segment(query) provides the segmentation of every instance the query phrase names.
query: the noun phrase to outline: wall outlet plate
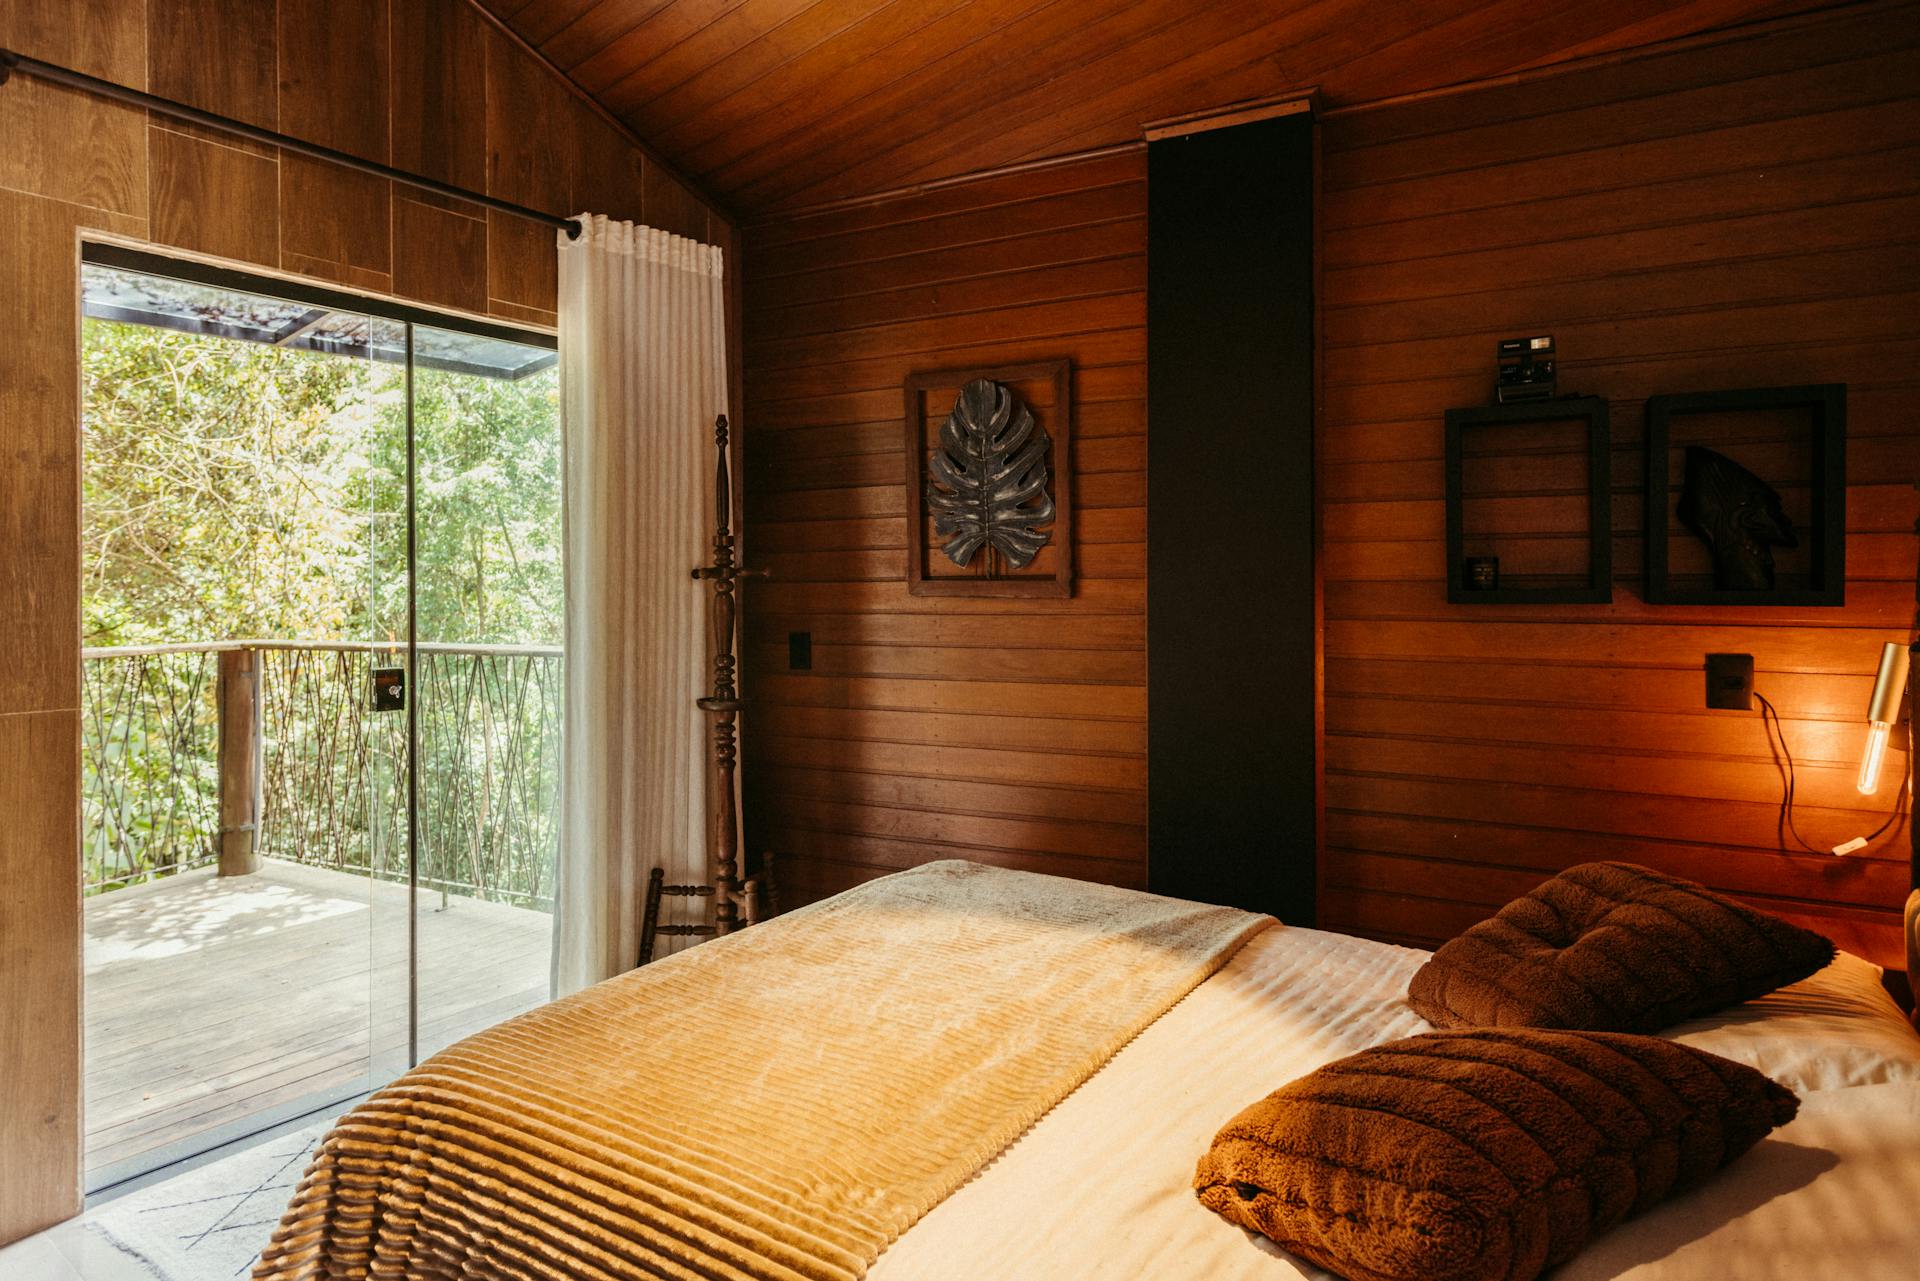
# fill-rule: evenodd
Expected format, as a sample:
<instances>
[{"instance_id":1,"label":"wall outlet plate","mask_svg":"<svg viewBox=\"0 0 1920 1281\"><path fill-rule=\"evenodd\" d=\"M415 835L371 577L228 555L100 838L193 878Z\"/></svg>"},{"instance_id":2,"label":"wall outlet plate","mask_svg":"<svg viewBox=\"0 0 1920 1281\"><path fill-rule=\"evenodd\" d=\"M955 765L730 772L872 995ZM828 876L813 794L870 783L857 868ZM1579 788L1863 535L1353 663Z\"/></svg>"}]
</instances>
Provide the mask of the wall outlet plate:
<instances>
[{"instance_id":1,"label":"wall outlet plate","mask_svg":"<svg viewBox=\"0 0 1920 1281\"><path fill-rule=\"evenodd\" d=\"M1754 679L1754 662L1751 654L1710 654L1706 655L1706 704L1709 709L1751 710L1753 705Z\"/></svg>"},{"instance_id":2,"label":"wall outlet plate","mask_svg":"<svg viewBox=\"0 0 1920 1281\"><path fill-rule=\"evenodd\" d=\"M800 671L812 670L812 638L810 632L795 631L788 634L788 650L789 670Z\"/></svg>"}]
</instances>

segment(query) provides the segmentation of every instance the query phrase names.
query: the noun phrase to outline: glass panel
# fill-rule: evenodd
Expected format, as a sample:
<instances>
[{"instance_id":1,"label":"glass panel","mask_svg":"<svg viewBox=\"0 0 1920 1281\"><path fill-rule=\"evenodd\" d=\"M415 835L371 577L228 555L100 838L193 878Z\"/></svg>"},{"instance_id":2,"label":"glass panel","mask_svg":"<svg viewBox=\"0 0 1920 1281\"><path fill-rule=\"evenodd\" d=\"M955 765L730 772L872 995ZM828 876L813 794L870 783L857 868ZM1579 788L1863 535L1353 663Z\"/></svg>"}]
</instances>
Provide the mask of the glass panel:
<instances>
[{"instance_id":1,"label":"glass panel","mask_svg":"<svg viewBox=\"0 0 1920 1281\"><path fill-rule=\"evenodd\" d=\"M553 350L486 336L434 329L422 326L415 330L415 361L419 369L519 381L553 368L557 362L557 353ZM529 395L541 394L530 390Z\"/></svg>"},{"instance_id":2,"label":"glass panel","mask_svg":"<svg viewBox=\"0 0 1920 1281\"><path fill-rule=\"evenodd\" d=\"M407 646L410 608L408 375L404 360L408 325L383 318L365 318L368 340L378 349L400 351L401 363L380 365L373 379L372 414L367 438L364 499L368 530L368 552L365 565L367 610L357 661L361 696L371 715L367 755L367 852L372 910L371 981L375 1081L389 1081L412 1065L412 925L410 869L408 705L414 696Z\"/></svg>"},{"instance_id":3,"label":"glass panel","mask_svg":"<svg viewBox=\"0 0 1920 1281\"><path fill-rule=\"evenodd\" d=\"M370 1085L371 830L375 789L369 787L364 643L375 612L364 585L375 542L367 464L390 398L384 366L370 359L369 321L331 352L261 341L306 313L298 305L88 267L84 330L84 670L87 1168L89 1187L100 1187L362 1091Z\"/></svg>"},{"instance_id":4,"label":"glass panel","mask_svg":"<svg viewBox=\"0 0 1920 1281\"><path fill-rule=\"evenodd\" d=\"M83 270L83 307L86 317L323 352L354 355L401 366L406 360L406 325L397 321L371 317L354 310L336 310L122 268L87 263ZM437 330L434 341L415 355L420 366L453 372L519 380L554 366L558 357L554 351L501 338Z\"/></svg>"},{"instance_id":5,"label":"glass panel","mask_svg":"<svg viewBox=\"0 0 1920 1281\"><path fill-rule=\"evenodd\" d=\"M86 795L89 1185L96 1188L362 1092L457 1038L547 999L561 692L560 451L555 354L550 348L273 296L93 262L84 266L86 409Z\"/></svg>"},{"instance_id":6,"label":"glass panel","mask_svg":"<svg viewBox=\"0 0 1920 1281\"><path fill-rule=\"evenodd\" d=\"M496 342L480 348L470 336L415 326L415 408L416 526L419 647L419 886L416 908L419 1051L424 1057L466 1034L546 1000L548 992L561 688L561 549L558 384L550 351ZM479 368L517 368L519 377L485 376Z\"/></svg>"},{"instance_id":7,"label":"glass panel","mask_svg":"<svg viewBox=\"0 0 1920 1281\"><path fill-rule=\"evenodd\" d=\"M83 267L84 313L89 318L166 328L189 333L269 343L299 330L307 316L322 317L326 314L298 303L89 263Z\"/></svg>"}]
</instances>

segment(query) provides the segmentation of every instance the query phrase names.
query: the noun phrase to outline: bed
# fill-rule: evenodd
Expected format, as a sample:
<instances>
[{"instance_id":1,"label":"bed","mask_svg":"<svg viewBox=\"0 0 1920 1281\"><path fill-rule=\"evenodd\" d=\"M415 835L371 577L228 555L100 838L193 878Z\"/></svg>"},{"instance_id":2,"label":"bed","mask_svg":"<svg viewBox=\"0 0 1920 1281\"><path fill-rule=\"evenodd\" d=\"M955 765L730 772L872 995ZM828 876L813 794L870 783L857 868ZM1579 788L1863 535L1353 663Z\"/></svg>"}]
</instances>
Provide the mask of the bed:
<instances>
[{"instance_id":1,"label":"bed","mask_svg":"<svg viewBox=\"0 0 1920 1281\"><path fill-rule=\"evenodd\" d=\"M1334 1059L1427 1029L1402 997L1427 953L1127 891L946 861L900 874L673 957L492 1029L426 1062L344 1118L323 1143L255 1275L268 1281L326 1277L793 1278L946 1281L980 1278L1147 1278L1272 1281L1329 1275L1206 1212L1190 1189L1195 1162L1221 1124L1246 1104ZM1801 1114L1706 1186L1606 1234L1553 1276L1561 1278L1912 1278L1920 1240L1920 1043L1866 962L1844 954L1813 978L1667 1035L1765 1071L1801 1095Z\"/></svg>"}]
</instances>

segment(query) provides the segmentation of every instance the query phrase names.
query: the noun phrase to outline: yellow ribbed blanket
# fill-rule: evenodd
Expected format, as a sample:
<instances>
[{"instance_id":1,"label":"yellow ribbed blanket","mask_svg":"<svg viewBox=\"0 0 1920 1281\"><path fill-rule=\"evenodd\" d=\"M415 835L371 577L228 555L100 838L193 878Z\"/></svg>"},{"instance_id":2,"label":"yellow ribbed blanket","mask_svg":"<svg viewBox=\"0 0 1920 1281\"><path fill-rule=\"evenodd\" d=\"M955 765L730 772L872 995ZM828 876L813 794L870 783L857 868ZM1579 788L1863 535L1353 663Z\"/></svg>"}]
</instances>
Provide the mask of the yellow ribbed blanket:
<instances>
[{"instance_id":1,"label":"yellow ribbed blanket","mask_svg":"<svg viewBox=\"0 0 1920 1281\"><path fill-rule=\"evenodd\" d=\"M881 1251L1269 923L1266 917L1073 881L946 860L901 873L645 967L482 1032L429 1059L344 1117L325 1138L253 1276L261 1281L373 1277L414 1281L650 1278L859 1279Z\"/></svg>"}]
</instances>

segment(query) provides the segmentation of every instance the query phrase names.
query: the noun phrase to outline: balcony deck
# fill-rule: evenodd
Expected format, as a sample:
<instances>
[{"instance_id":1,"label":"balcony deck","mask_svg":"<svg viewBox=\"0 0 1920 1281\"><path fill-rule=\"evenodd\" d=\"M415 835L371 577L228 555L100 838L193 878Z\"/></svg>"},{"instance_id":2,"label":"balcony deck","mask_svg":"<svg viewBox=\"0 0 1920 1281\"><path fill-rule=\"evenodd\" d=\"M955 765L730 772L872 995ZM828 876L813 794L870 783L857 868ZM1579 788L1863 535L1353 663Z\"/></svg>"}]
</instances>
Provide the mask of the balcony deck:
<instances>
[{"instance_id":1,"label":"balcony deck","mask_svg":"<svg viewBox=\"0 0 1920 1281\"><path fill-rule=\"evenodd\" d=\"M86 1134L88 1183L96 1187L195 1139L218 1142L248 1128L382 1083L406 1068L407 887L348 874L269 860L251 877L218 878L210 867L86 900ZM425 1054L546 1000L551 917L541 912L472 899L421 890L418 928L421 1054Z\"/></svg>"}]
</instances>

